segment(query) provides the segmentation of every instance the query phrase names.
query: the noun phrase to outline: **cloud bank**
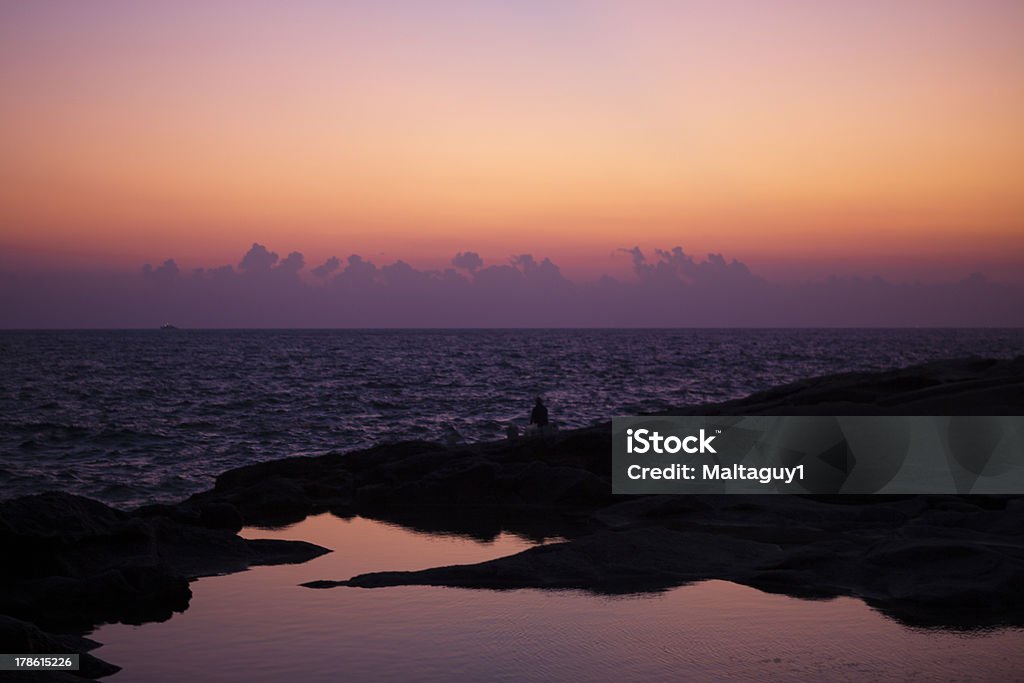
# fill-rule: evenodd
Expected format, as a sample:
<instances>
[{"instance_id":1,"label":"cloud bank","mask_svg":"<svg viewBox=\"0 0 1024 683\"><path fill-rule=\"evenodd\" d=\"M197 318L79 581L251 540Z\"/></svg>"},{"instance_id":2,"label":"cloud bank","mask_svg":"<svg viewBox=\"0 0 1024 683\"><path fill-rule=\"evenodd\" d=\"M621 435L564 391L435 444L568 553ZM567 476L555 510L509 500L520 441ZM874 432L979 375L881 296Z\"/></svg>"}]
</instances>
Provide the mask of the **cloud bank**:
<instances>
[{"instance_id":1,"label":"cloud bank","mask_svg":"<svg viewBox=\"0 0 1024 683\"><path fill-rule=\"evenodd\" d=\"M308 267L302 252L292 251L283 258L263 245L254 243L237 264L183 272L173 258L143 266L137 274L0 273L0 326L5 328L156 327L167 321L181 327L722 327L854 326L859 327L962 326L1024 326L1024 286L995 283L978 274L945 283L898 283L876 278L834 278L797 284L770 282L755 275L747 265L714 253L699 259L678 247L646 253L635 247L623 250L632 258L633 278L580 283L567 280L554 262L523 252L502 263L486 263L476 252L459 252L444 270L420 270L401 260L379 265L357 254Z\"/></svg>"}]
</instances>

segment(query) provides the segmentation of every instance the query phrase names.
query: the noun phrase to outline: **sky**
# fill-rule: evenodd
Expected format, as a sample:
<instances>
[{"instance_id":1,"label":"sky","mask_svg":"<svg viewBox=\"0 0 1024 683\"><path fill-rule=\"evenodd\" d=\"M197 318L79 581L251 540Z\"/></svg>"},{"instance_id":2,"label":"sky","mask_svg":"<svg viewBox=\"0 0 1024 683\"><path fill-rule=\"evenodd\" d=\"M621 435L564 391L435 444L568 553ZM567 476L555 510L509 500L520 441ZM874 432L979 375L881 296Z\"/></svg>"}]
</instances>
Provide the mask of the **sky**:
<instances>
[{"instance_id":1,"label":"sky","mask_svg":"<svg viewBox=\"0 0 1024 683\"><path fill-rule=\"evenodd\" d=\"M689 254L719 253L749 265L760 277L789 282L876 275L895 281L956 281L978 271L999 282L1024 283L1024 5L1014 0L927 0L835 2L530 0L266 2L97 2L0 2L0 272L136 272L143 263L173 258L183 270L234 263L253 243L302 252L310 265L355 253L383 264L401 259L420 269L444 269L457 251L473 250L490 263L506 263L518 253L550 258L574 282L636 275L628 249L683 249Z\"/></svg>"}]
</instances>

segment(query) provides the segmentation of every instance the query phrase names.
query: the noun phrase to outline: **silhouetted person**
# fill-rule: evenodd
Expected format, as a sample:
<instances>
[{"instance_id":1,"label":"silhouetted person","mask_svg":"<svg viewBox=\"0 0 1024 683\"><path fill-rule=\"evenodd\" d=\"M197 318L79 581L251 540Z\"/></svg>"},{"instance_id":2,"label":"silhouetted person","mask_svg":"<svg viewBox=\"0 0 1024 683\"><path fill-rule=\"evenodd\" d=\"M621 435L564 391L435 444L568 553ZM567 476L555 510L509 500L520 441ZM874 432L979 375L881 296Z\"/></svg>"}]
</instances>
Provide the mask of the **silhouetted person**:
<instances>
[{"instance_id":1,"label":"silhouetted person","mask_svg":"<svg viewBox=\"0 0 1024 683\"><path fill-rule=\"evenodd\" d=\"M543 431L549 423L548 411L540 397L537 397L535 404L531 412L530 421L530 425L536 425L539 431Z\"/></svg>"},{"instance_id":2,"label":"silhouetted person","mask_svg":"<svg viewBox=\"0 0 1024 683\"><path fill-rule=\"evenodd\" d=\"M455 448L462 439L462 435L450 423L446 423L443 428L445 445L449 448Z\"/></svg>"}]
</instances>

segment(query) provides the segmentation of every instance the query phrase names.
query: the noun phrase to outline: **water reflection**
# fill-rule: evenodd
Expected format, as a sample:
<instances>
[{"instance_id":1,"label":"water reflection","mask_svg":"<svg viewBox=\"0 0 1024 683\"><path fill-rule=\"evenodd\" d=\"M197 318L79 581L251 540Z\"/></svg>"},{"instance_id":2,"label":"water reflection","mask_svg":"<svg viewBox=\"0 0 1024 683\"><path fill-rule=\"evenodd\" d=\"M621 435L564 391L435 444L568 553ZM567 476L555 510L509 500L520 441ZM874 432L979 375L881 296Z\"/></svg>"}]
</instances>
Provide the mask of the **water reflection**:
<instances>
[{"instance_id":1,"label":"water reflection","mask_svg":"<svg viewBox=\"0 0 1024 683\"><path fill-rule=\"evenodd\" d=\"M321 514L282 530L245 529L247 538L303 538L336 551L305 564L257 568L238 574L195 581L191 609L167 622L142 626L108 625L92 636L106 645L94 653L125 668L110 681L245 681L572 680L821 680L904 679L1011 680L1024 668L1024 631L1011 629L967 634L910 629L882 616L855 599L804 601L720 581L709 581L656 594L610 597L571 591L499 591L422 587L312 591L297 584L327 576L341 578L376 570L412 570L447 564L478 562L526 549L530 542L504 533L488 543L459 537L420 533L363 518L344 520Z\"/></svg>"}]
</instances>

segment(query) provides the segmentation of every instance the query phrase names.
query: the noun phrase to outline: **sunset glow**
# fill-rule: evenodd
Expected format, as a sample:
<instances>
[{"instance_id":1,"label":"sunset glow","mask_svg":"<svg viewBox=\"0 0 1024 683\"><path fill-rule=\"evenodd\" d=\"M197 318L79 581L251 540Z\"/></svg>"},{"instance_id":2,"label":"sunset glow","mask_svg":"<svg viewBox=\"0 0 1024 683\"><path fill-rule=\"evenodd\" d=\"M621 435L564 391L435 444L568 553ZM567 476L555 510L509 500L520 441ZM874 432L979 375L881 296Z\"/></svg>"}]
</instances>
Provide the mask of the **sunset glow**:
<instances>
[{"instance_id":1,"label":"sunset glow","mask_svg":"<svg viewBox=\"0 0 1024 683\"><path fill-rule=\"evenodd\" d=\"M910 278L955 264L958 276L977 268L1013 280L1024 260L1024 3L991 1L707 3L567 1L563 2L47 3L7 3L0 11L0 150L0 241L8 267L65 266L128 268L169 257L196 266L231 262L254 241L305 253L310 264L333 254L380 254L425 266L444 263L458 250L472 249L495 261L523 251L545 256L582 275L629 265L614 254L619 247L682 247L743 259L761 272L819 273L821 269L899 272Z\"/></svg>"}]
</instances>

